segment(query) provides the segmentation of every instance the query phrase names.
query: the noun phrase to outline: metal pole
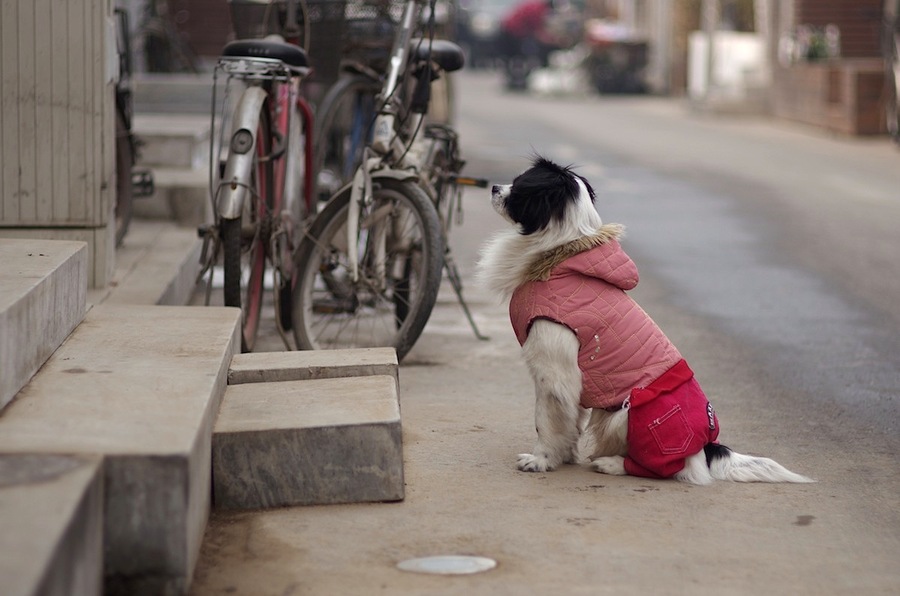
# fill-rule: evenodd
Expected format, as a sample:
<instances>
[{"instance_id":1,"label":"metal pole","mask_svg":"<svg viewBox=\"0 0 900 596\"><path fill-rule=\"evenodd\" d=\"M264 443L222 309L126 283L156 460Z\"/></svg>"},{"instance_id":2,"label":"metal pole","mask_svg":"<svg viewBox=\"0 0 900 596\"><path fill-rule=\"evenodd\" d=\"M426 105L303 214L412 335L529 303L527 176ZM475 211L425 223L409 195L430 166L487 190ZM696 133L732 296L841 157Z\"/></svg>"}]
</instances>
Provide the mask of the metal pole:
<instances>
[{"instance_id":1,"label":"metal pole","mask_svg":"<svg viewBox=\"0 0 900 596\"><path fill-rule=\"evenodd\" d=\"M715 50L715 34L718 27L720 11L719 0L703 0L702 5L702 19L707 45L706 76L706 85L704 91L704 99L708 101L713 96L714 78Z\"/></svg>"}]
</instances>

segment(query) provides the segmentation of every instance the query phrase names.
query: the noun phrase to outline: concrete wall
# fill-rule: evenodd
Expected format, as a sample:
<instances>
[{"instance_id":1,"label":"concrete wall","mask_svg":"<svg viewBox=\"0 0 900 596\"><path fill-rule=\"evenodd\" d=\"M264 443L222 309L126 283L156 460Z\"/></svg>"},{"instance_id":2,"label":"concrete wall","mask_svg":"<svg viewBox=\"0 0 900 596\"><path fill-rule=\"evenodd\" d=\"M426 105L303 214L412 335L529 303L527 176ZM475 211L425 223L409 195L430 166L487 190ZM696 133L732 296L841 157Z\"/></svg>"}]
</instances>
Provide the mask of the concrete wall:
<instances>
[{"instance_id":1,"label":"concrete wall","mask_svg":"<svg viewBox=\"0 0 900 596\"><path fill-rule=\"evenodd\" d=\"M48 237L89 241L91 256L91 286L104 286L113 270L114 247L107 232L115 199L114 85L119 73L112 16L113 0L0 0L0 177L0 236Z\"/></svg>"}]
</instances>

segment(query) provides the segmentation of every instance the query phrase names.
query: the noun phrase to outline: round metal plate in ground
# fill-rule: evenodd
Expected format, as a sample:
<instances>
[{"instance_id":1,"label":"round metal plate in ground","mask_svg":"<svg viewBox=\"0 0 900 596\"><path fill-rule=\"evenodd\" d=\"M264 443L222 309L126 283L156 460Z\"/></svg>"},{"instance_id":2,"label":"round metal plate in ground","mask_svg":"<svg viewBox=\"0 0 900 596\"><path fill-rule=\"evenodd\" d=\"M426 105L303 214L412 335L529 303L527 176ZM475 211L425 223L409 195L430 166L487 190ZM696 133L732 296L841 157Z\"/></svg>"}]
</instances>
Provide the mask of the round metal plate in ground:
<instances>
[{"instance_id":1,"label":"round metal plate in ground","mask_svg":"<svg viewBox=\"0 0 900 596\"><path fill-rule=\"evenodd\" d=\"M422 573L441 575L459 575L472 574L487 571L497 566L496 561L485 557L448 555L444 556L435 556L411 559L400 562L397 566L400 570Z\"/></svg>"}]
</instances>

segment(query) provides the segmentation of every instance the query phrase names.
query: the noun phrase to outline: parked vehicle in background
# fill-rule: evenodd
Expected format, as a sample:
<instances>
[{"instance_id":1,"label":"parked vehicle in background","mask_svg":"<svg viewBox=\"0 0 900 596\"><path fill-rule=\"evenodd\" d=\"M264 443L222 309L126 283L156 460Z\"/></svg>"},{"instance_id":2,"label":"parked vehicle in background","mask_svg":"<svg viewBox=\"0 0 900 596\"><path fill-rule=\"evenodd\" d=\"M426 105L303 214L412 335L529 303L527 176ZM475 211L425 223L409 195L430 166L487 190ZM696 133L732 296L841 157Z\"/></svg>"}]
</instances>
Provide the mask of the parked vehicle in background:
<instances>
[{"instance_id":1,"label":"parked vehicle in background","mask_svg":"<svg viewBox=\"0 0 900 596\"><path fill-rule=\"evenodd\" d=\"M457 13L457 41L467 54L467 67L474 68L488 68L497 65L500 50L499 39L502 17L516 4L517 0L460 0Z\"/></svg>"},{"instance_id":2,"label":"parked vehicle in background","mask_svg":"<svg viewBox=\"0 0 900 596\"><path fill-rule=\"evenodd\" d=\"M648 90L645 77L649 58L649 42L630 28L614 22L610 22L600 19L589 19L585 27L585 41L590 51L586 66L591 85L601 94L622 93L644 93Z\"/></svg>"}]
</instances>

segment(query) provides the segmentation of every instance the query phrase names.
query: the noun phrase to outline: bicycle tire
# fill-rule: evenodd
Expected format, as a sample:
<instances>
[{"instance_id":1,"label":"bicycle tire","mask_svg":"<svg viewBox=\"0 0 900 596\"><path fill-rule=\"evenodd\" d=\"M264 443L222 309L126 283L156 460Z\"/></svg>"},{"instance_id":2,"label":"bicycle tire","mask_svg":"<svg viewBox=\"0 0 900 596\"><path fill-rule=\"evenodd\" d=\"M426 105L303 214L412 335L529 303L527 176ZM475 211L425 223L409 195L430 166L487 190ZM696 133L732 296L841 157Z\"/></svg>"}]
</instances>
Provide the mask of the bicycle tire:
<instances>
[{"instance_id":1,"label":"bicycle tire","mask_svg":"<svg viewBox=\"0 0 900 596\"><path fill-rule=\"evenodd\" d=\"M116 200L114 209L115 229L115 246L120 247L129 229L133 214L133 191L131 171L135 160L130 134L123 115L117 107L116 114Z\"/></svg>"},{"instance_id":2,"label":"bicycle tire","mask_svg":"<svg viewBox=\"0 0 900 596\"><path fill-rule=\"evenodd\" d=\"M309 216L304 190L304 177L308 175L303 166L306 162L304 141L306 133L303 129L303 117L296 105L291 108L289 139L287 155L282 159L284 181L281 208L291 216L291 223L287 230L286 242L276 243L276 251L284 245L285 250L279 257L279 262L286 265L293 265L292 261L297 232ZM278 277L277 315L283 329L288 332L292 327L292 296L294 281L292 269L282 272Z\"/></svg>"},{"instance_id":3,"label":"bicycle tire","mask_svg":"<svg viewBox=\"0 0 900 596\"><path fill-rule=\"evenodd\" d=\"M271 209L274 174L272 160L257 160L251 172L250 189L239 219L220 219L219 227L222 238L224 279L223 284L224 306L239 307L242 312L241 352L250 352L254 348L259 328L263 298L266 263L266 239L261 226L261 215ZM257 157L269 155L272 151L268 107L264 102L260 111L255 149Z\"/></svg>"},{"instance_id":4,"label":"bicycle tire","mask_svg":"<svg viewBox=\"0 0 900 596\"><path fill-rule=\"evenodd\" d=\"M322 109L317 114L314 129L316 150L314 168L316 175L316 196L329 198L338 190L349 182L361 161L362 151L369 139L371 126L375 113L375 97L381 90L381 82L363 74L349 74L340 77L321 100Z\"/></svg>"},{"instance_id":5,"label":"bicycle tire","mask_svg":"<svg viewBox=\"0 0 900 596\"><path fill-rule=\"evenodd\" d=\"M359 243L359 283L352 283L347 267L346 222L351 192L349 185L331 199L316 218L298 249L295 270L297 281L293 298L293 332L298 349L332 349L339 348L394 347L399 361L403 359L421 335L436 301L442 274L444 249L438 216L429 198L415 182L381 178L373 191L373 206L367 213L390 213L391 223L386 243L389 247L384 262L376 264L368 251L367 237ZM382 265L387 273L386 288L375 288L373 270Z\"/></svg>"}]
</instances>

